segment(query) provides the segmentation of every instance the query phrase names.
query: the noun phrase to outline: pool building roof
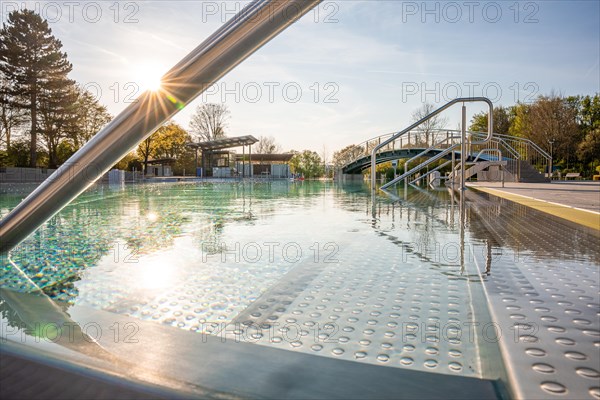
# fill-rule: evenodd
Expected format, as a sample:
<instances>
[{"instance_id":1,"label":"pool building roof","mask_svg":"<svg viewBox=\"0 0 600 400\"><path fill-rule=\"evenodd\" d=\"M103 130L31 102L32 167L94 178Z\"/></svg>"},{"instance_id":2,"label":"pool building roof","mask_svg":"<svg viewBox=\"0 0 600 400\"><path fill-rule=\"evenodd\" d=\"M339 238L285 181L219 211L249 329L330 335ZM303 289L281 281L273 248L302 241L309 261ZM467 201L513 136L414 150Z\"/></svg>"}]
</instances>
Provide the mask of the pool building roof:
<instances>
[{"instance_id":1,"label":"pool building roof","mask_svg":"<svg viewBox=\"0 0 600 400\"><path fill-rule=\"evenodd\" d=\"M258 139L251 135L245 135L247 136L231 137L211 141L196 143L189 143L188 147L199 148L205 151L212 151L245 146L249 146L254 144L258 142Z\"/></svg>"}]
</instances>

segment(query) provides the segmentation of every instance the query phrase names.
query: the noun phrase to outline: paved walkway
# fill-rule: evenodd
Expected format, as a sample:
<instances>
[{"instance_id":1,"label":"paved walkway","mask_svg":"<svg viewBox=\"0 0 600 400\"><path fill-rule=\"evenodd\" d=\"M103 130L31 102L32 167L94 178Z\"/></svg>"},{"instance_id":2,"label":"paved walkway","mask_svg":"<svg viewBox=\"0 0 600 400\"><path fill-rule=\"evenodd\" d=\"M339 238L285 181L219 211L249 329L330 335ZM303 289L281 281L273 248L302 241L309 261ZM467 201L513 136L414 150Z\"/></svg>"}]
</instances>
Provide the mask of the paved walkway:
<instances>
[{"instance_id":1,"label":"paved walkway","mask_svg":"<svg viewBox=\"0 0 600 400\"><path fill-rule=\"evenodd\" d=\"M517 202L562 218L570 220L600 231L600 182L572 182L558 181L550 183L506 183L503 189L501 183L491 182L469 183L467 186Z\"/></svg>"}]
</instances>

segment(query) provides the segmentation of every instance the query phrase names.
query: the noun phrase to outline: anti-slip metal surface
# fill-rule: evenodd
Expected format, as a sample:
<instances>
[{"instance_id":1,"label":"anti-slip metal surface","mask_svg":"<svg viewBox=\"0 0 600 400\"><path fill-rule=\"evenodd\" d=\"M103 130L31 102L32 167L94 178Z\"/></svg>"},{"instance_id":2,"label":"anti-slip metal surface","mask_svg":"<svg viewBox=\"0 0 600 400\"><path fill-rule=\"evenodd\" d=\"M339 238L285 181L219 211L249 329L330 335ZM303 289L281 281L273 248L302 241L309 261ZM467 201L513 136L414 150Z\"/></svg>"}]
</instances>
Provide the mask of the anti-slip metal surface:
<instances>
[{"instance_id":1,"label":"anti-slip metal surface","mask_svg":"<svg viewBox=\"0 0 600 400\"><path fill-rule=\"evenodd\" d=\"M55 320L84 324L97 322L86 317L91 309L143 327L138 336L151 341L137 347L135 362L176 370L185 363L187 372L176 377L223 392L253 387L248 393L258 394L262 388L246 371L256 369L248 361L246 369L236 366L237 348L262 361L260 379L272 379L299 361L307 374L315 365L336 371L337 380L347 370L361 376L368 366L376 377L389 368L389 377L420 377L411 388L414 394L434 380L468 379L465 384L499 379L510 384L515 398L544 398L555 395L567 398L596 398L598 394L598 267L600 261L598 237L588 231L509 202L467 192L465 204L443 192L412 190L397 202L380 198L375 201L361 188L275 183L267 185L170 185L132 188L122 193L103 193L74 205L31 239L32 246L18 249L0 277L3 287L26 293L28 281L14 268L15 264L49 296L43 303ZM22 324L33 328L42 315L39 304L7 295L2 306L11 329ZM102 247L112 239L115 245L138 244L137 262L129 262L114 251L125 247ZM105 347L119 359L130 359L128 347ZM201 372L193 370L210 358L220 366ZM157 328L164 348L159 354L144 354L144 348L156 352ZM280 243L272 260L264 243ZM106 322L104 338L111 338L113 322ZM285 387L266 386L272 398ZM249 250L262 246L262 260ZM296 252L281 253L285 245ZM277 368L269 357L283 362ZM201 345L202 355L191 350ZM227 373L238 370L235 380Z\"/></svg>"},{"instance_id":2,"label":"anti-slip metal surface","mask_svg":"<svg viewBox=\"0 0 600 400\"><path fill-rule=\"evenodd\" d=\"M593 231L546 214L490 195L470 196L478 215L470 221L474 232L491 232L494 243L489 255L492 260L492 269L486 275L486 251L475 251L480 268L485 277L484 283L493 317L501 331L499 337L512 387L518 398L536 399L545 398L600 399L600 298L599 290L600 240Z\"/></svg>"}]
</instances>

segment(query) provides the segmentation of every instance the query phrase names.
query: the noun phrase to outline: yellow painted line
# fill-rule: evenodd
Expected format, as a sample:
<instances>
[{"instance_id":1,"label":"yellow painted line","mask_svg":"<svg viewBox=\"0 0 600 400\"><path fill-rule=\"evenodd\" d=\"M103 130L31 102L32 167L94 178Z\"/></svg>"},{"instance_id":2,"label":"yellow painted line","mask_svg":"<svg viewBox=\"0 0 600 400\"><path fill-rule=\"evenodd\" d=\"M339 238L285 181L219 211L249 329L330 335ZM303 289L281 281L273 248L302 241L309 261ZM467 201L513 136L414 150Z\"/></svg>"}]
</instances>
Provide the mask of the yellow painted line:
<instances>
[{"instance_id":1,"label":"yellow painted line","mask_svg":"<svg viewBox=\"0 0 600 400\"><path fill-rule=\"evenodd\" d=\"M600 231L600 213L595 212L572 207L565 205L550 202L530 197L495 189L478 186L469 186L472 188L484 192L518 203L554 216L568 220L596 230Z\"/></svg>"}]
</instances>

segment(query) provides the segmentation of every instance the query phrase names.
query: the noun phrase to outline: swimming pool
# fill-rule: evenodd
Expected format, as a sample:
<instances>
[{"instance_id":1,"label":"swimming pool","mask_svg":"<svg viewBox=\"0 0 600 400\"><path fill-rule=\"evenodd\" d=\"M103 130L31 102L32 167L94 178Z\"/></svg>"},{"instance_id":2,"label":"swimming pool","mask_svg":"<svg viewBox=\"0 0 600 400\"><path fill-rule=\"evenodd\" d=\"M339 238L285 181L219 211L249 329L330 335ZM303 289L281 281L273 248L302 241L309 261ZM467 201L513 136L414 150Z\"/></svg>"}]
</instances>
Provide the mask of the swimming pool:
<instances>
[{"instance_id":1,"label":"swimming pool","mask_svg":"<svg viewBox=\"0 0 600 400\"><path fill-rule=\"evenodd\" d=\"M186 346L219 348L225 354L245 349L252 355L236 356L236 361L270 354L269 359L301 354L303 364L340 361L326 366L344 372L359 364L398 374L416 373L414 380L422 387L438 382L458 382L465 395L480 382L493 382L493 396L600 396L598 385L598 268L600 258L596 233L515 204L471 191L461 197L445 190L429 191L413 187L395 199L382 196L372 197L368 187L317 182L173 183L119 187L96 186L86 192L1 261L3 337L63 351L78 340L65 340L65 320L78 324L84 342L96 345L108 354L97 358L119 364L134 347L136 355L145 354L138 346L160 336L174 355ZM171 364L178 381L191 382L209 390L254 397L273 384L272 396L282 395L281 387L268 381L256 387L244 380L228 380L213 372L187 376L164 354L136 364L152 370L152 362ZM22 294L40 288L64 313L51 321L35 312L34 301ZM21 193L0 197L0 215L4 215L22 199ZM146 371L135 376L153 382L160 379Z\"/></svg>"}]
</instances>

